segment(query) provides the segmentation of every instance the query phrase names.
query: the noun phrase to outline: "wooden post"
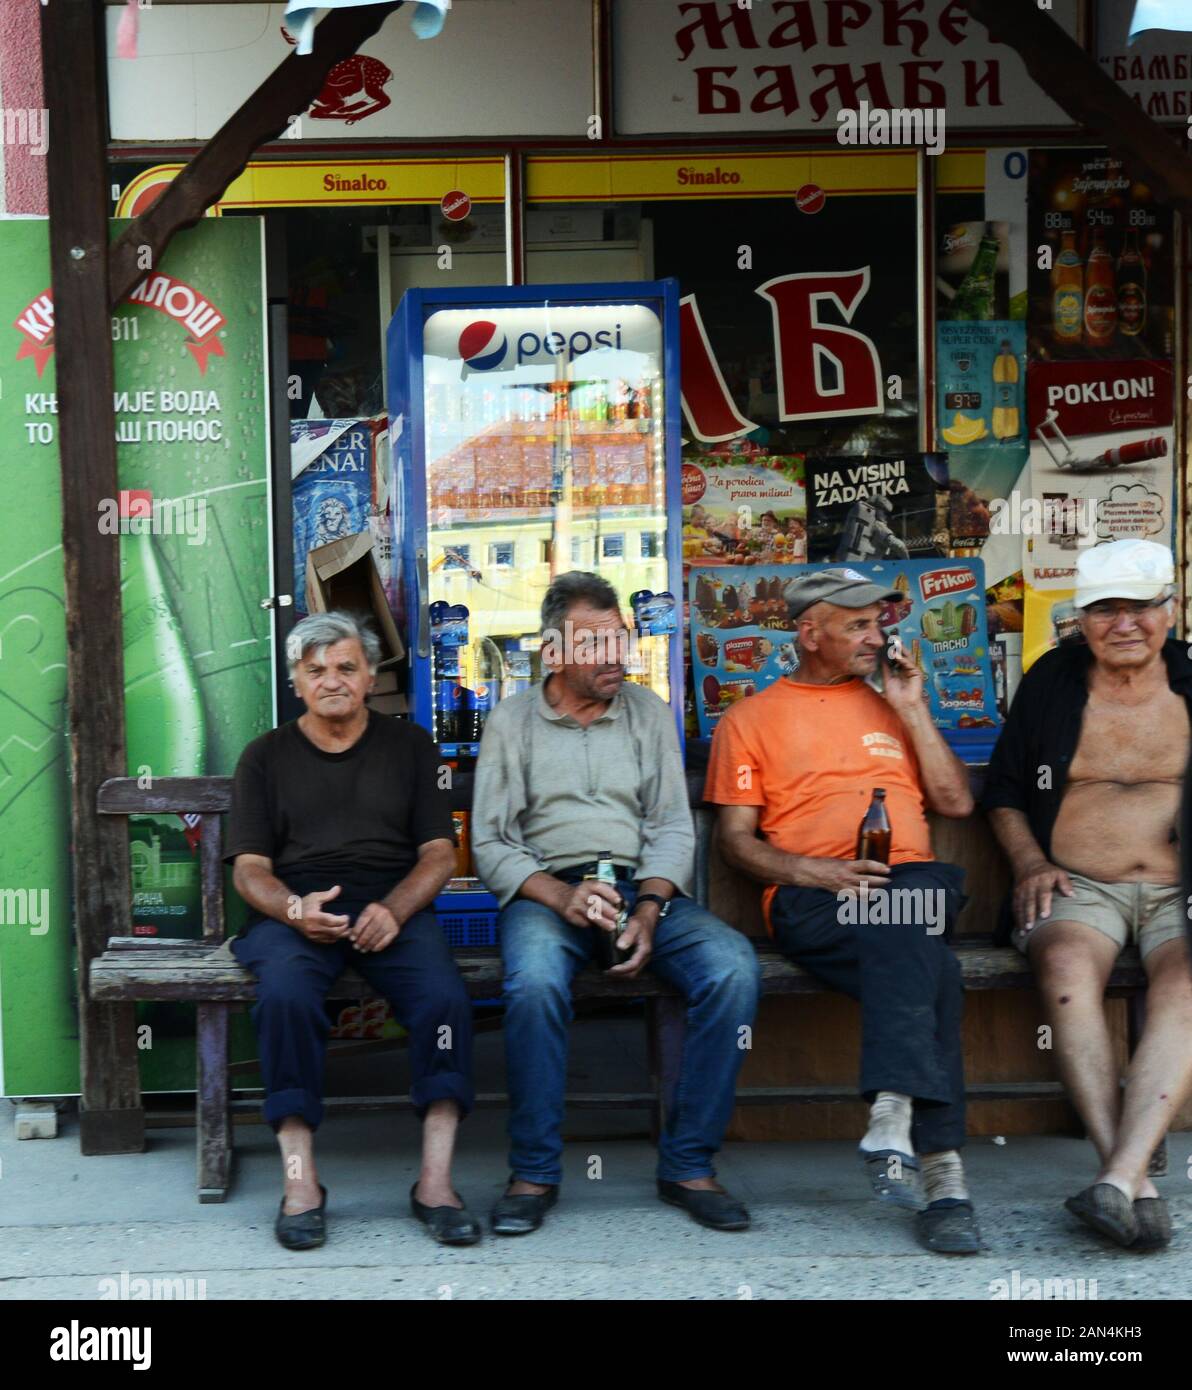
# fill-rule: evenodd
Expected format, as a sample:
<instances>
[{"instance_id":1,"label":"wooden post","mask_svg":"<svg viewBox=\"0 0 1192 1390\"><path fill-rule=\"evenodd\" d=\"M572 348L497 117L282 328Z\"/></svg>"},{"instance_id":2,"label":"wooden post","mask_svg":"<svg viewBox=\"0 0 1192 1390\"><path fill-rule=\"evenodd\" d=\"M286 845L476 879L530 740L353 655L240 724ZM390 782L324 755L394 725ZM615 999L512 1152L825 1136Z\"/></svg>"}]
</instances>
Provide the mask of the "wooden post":
<instances>
[{"instance_id":1,"label":"wooden post","mask_svg":"<svg viewBox=\"0 0 1192 1390\"><path fill-rule=\"evenodd\" d=\"M126 774L119 539L99 533L98 502L118 496L108 278L108 185L105 149L107 118L102 0L56 0L41 10L45 95L52 131L47 156L51 272L54 303L67 643L67 683L72 782L71 807L74 917L79 961L78 997L81 1055L80 1142L83 1155L143 1150L144 1126L137 1061L134 1004L99 1005L88 999L89 964L104 948L109 935L127 932L131 913L127 823L97 815L96 794L103 779Z\"/></svg>"}]
</instances>

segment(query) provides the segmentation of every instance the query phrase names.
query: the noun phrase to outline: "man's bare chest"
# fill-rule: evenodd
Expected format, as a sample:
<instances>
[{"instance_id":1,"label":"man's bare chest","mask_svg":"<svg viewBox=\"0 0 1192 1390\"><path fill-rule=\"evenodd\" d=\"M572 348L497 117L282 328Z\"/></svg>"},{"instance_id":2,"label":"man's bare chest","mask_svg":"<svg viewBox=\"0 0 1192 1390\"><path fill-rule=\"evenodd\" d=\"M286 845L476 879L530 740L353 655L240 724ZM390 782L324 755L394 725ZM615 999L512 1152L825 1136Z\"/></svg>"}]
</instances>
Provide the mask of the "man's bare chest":
<instances>
[{"instance_id":1,"label":"man's bare chest","mask_svg":"<svg viewBox=\"0 0 1192 1390\"><path fill-rule=\"evenodd\" d=\"M1084 714L1079 739L1069 773L1071 781L1113 781L1125 784L1182 779L1188 757L1189 719L1185 699L1168 689L1141 704L1121 705L1091 692Z\"/></svg>"}]
</instances>

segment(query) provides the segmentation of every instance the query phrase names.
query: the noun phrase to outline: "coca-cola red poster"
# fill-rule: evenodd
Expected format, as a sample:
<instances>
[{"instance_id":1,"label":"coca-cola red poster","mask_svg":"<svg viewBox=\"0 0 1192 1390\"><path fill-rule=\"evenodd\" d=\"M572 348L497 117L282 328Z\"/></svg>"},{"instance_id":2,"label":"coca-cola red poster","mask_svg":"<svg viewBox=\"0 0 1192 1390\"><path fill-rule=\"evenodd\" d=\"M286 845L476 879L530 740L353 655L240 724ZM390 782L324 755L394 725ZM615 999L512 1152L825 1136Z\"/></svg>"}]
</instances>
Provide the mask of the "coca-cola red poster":
<instances>
[{"instance_id":1,"label":"coca-cola red poster","mask_svg":"<svg viewBox=\"0 0 1192 1390\"><path fill-rule=\"evenodd\" d=\"M1031 151L1028 193L1029 299L1029 352L1036 361L1151 359L1172 358L1174 341L1172 212L1156 203L1152 191L1119 158L1103 150L1050 150Z\"/></svg>"}]
</instances>

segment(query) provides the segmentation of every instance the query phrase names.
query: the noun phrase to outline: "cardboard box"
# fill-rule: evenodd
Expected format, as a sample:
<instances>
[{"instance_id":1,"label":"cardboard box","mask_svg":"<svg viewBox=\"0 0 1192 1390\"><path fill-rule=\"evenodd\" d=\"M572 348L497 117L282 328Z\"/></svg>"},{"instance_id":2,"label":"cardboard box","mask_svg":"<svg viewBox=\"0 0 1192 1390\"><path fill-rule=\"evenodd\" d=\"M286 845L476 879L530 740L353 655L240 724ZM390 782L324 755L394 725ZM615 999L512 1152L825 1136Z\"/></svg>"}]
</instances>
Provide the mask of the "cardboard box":
<instances>
[{"instance_id":1,"label":"cardboard box","mask_svg":"<svg viewBox=\"0 0 1192 1390\"><path fill-rule=\"evenodd\" d=\"M308 612L314 613L340 609L371 618L382 645L381 669L393 665L403 658L405 649L393 619L373 554L373 538L368 531L335 540L308 553L306 571L306 591Z\"/></svg>"}]
</instances>

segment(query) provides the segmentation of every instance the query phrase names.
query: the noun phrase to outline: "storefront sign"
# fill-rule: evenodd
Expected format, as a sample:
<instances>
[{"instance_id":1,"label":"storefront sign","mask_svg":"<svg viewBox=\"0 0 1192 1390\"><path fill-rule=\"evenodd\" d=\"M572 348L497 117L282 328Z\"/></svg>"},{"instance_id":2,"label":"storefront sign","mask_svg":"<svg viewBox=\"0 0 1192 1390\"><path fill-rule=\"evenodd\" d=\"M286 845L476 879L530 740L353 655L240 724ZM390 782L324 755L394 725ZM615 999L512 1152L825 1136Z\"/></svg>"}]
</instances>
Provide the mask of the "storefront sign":
<instances>
[{"instance_id":1,"label":"storefront sign","mask_svg":"<svg viewBox=\"0 0 1192 1390\"><path fill-rule=\"evenodd\" d=\"M615 78L619 133L627 133L837 130L837 111L858 109L862 101L882 110L945 109L949 128L1072 125L1067 114L1030 80L1020 59L1008 46L991 44L985 31L957 0L925 0L912 4L879 3L875 0L814 4L799 0L743 5L734 0L623 0L614 7ZM1048 12L1069 34L1076 32L1075 0L1053 0Z\"/></svg>"},{"instance_id":2,"label":"storefront sign","mask_svg":"<svg viewBox=\"0 0 1192 1390\"><path fill-rule=\"evenodd\" d=\"M488 0L455 5L442 32L430 42L416 40L401 13L391 18L352 55L334 66L309 109L292 117L282 139L298 144L349 137L422 139L474 137L478 135L586 135L594 104L591 6L588 0ZM267 4L160 4L141 7L138 59L130 61L117 57L116 32L121 10L108 5L108 83L112 140L204 140L210 138L293 51L296 37L285 25L285 4Z\"/></svg>"},{"instance_id":3,"label":"storefront sign","mask_svg":"<svg viewBox=\"0 0 1192 1390\"><path fill-rule=\"evenodd\" d=\"M504 197L504 161L499 158L456 159L252 162L229 186L209 215L233 209L299 206L348 206L362 204L437 204L464 196L455 191L464 183L471 203L500 203ZM144 211L183 168L183 164L162 164L141 172L122 191L115 210L118 217L133 217Z\"/></svg>"},{"instance_id":4,"label":"storefront sign","mask_svg":"<svg viewBox=\"0 0 1192 1390\"><path fill-rule=\"evenodd\" d=\"M1168 28L1145 30L1128 40L1136 0L1097 0L1097 59L1104 72L1120 85L1153 120L1185 123L1192 110L1192 33L1174 33ZM1188 8L1183 4L1181 17L1186 23Z\"/></svg>"}]
</instances>

